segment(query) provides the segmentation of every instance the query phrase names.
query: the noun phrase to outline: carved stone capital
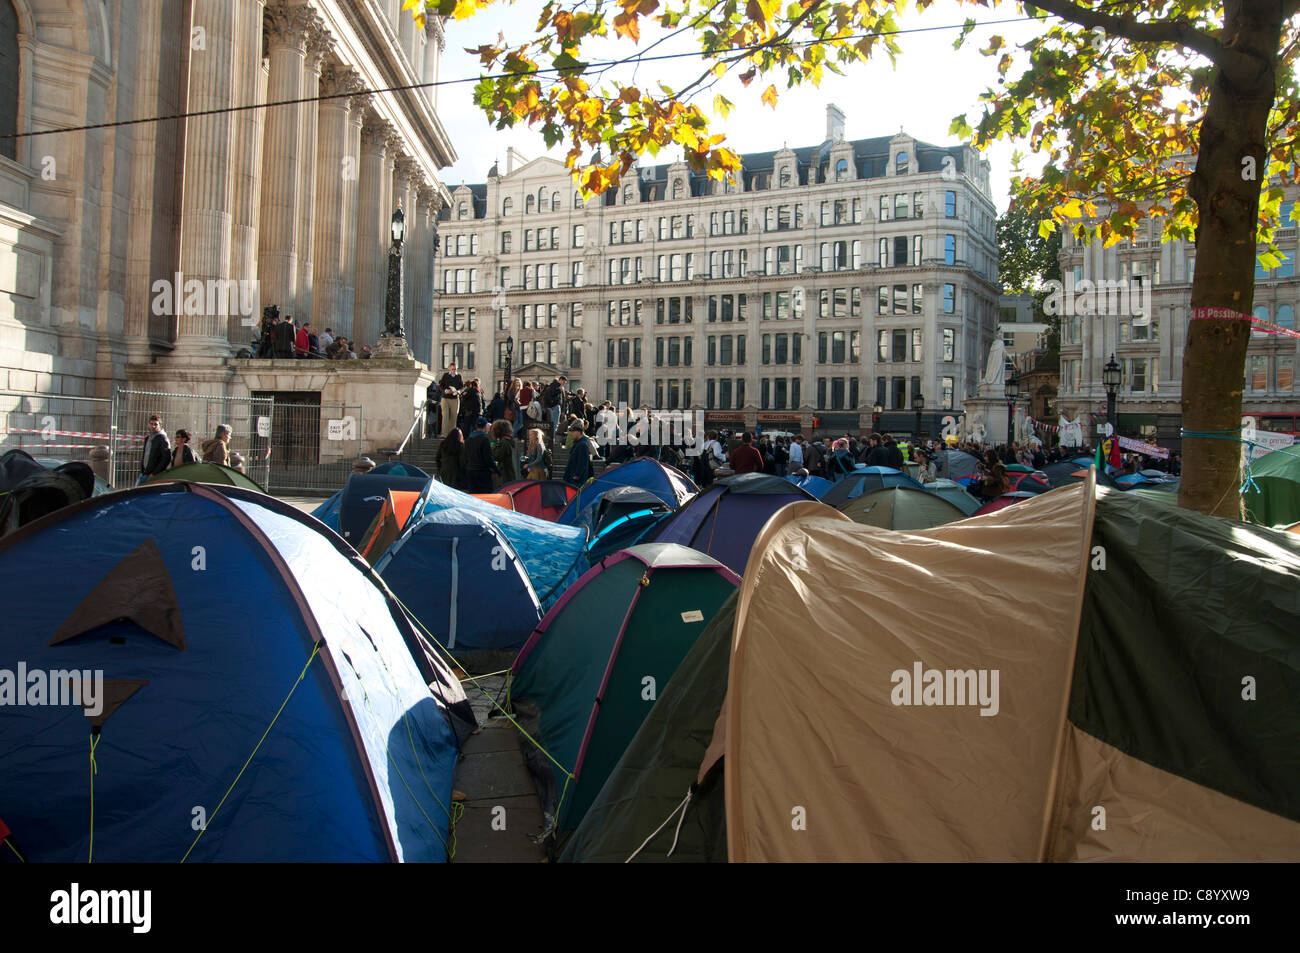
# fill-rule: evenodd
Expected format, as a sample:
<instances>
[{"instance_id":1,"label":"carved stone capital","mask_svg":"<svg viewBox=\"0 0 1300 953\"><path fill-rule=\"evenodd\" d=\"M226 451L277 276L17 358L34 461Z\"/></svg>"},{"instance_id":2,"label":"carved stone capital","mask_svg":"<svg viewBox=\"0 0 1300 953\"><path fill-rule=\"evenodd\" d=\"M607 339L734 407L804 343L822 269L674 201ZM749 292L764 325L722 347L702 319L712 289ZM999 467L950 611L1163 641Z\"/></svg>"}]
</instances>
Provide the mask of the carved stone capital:
<instances>
[{"instance_id":1,"label":"carved stone capital","mask_svg":"<svg viewBox=\"0 0 1300 953\"><path fill-rule=\"evenodd\" d=\"M305 64L309 70L319 70L324 57L334 49L334 37L325 27L324 21L318 16L314 16L306 31L306 55Z\"/></svg>"},{"instance_id":2,"label":"carved stone capital","mask_svg":"<svg viewBox=\"0 0 1300 953\"><path fill-rule=\"evenodd\" d=\"M360 75L356 70L331 60L326 62L321 72L319 94L323 96L337 96L340 104L347 105L348 101L342 98L347 94L357 93L362 87ZM353 101L360 97L352 97Z\"/></svg>"},{"instance_id":3,"label":"carved stone capital","mask_svg":"<svg viewBox=\"0 0 1300 953\"><path fill-rule=\"evenodd\" d=\"M268 0L264 10L264 29L268 51L287 46L294 49L301 54L306 54L309 33L315 21L319 19L315 11L309 6L297 0Z\"/></svg>"},{"instance_id":4,"label":"carved stone capital","mask_svg":"<svg viewBox=\"0 0 1300 953\"><path fill-rule=\"evenodd\" d=\"M388 141L393 134L393 128L391 124L380 117L372 110L367 110L364 115L361 132L362 147L378 147L378 151L382 152L386 149Z\"/></svg>"}]
</instances>

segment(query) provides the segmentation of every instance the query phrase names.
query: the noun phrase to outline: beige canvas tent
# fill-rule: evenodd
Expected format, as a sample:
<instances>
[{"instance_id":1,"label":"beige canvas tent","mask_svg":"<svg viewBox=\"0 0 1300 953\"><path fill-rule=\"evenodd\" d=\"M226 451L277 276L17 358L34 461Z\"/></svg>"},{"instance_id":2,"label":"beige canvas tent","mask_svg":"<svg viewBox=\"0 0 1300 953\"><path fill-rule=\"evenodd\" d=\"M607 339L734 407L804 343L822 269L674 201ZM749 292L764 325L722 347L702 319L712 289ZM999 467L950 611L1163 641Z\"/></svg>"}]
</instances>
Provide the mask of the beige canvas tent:
<instances>
[{"instance_id":1,"label":"beige canvas tent","mask_svg":"<svg viewBox=\"0 0 1300 953\"><path fill-rule=\"evenodd\" d=\"M771 519L756 542L738 600L725 703L697 778L703 780L724 753L727 851L731 861L1293 860L1300 855L1300 786L1296 704L1300 547L1284 534L1147 504L1095 486L1092 479L998 512L911 534L863 527L819 504L791 504ZM843 637L806 624L810 617L845 622ZM1252 698L1251 678L1273 687ZM1248 587L1250 608L1237 603Z\"/></svg>"}]
</instances>

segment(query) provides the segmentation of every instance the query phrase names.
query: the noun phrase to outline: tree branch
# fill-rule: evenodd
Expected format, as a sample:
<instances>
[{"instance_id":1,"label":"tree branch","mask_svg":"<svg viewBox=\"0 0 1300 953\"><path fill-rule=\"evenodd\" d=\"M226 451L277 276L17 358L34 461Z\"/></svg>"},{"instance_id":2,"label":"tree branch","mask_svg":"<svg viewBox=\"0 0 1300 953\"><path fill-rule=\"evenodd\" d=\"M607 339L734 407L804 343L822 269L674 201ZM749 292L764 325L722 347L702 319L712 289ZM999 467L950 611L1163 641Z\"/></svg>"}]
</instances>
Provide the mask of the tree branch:
<instances>
[{"instance_id":1,"label":"tree branch","mask_svg":"<svg viewBox=\"0 0 1300 953\"><path fill-rule=\"evenodd\" d=\"M1200 31L1187 22L1170 20L1141 22L1130 18L1121 18L1095 11L1068 0L1034 0L1034 5L1058 17L1088 28L1101 27L1108 35L1117 35L1136 42L1173 43L1199 52L1218 65L1223 66L1225 57L1239 55L1231 52L1216 38ZM1291 0L1291 4L1300 5L1300 0Z\"/></svg>"}]
</instances>

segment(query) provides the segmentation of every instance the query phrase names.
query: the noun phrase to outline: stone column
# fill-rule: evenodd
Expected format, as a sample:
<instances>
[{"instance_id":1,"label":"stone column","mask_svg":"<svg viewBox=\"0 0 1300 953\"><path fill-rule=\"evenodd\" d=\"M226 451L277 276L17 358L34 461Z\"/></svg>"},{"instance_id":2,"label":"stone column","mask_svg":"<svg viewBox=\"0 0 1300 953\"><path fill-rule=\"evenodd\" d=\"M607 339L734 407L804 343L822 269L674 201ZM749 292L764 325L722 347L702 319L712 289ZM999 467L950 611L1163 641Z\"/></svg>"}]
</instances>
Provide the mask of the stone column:
<instances>
[{"instance_id":1,"label":"stone column","mask_svg":"<svg viewBox=\"0 0 1300 953\"><path fill-rule=\"evenodd\" d=\"M392 127L373 112L368 112L361 129L356 230L355 265L355 303L353 325L353 336L358 344L374 344L383 328L387 246L389 214L386 210L387 194L391 188L391 173L388 167L388 142Z\"/></svg>"},{"instance_id":2,"label":"stone column","mask_svg":"<svg viewBox=\"0 0 1300 953\"><path fill-rule=\"evenodd\" d=\"M206 283L226 280L230 272L230 245L232 218L232 182L231 169L237 113L220 112L187 120L186 131L180 241L180 288L173 289L173 303L179 295L183 304L179 315L176 354L187 357L223 357L229 354L224 309L207 306ZM236 37L235 5L226 0L194 0L193 24L204 28L205 50L191 50L187 108L189 112L227 108L233 99ZM186 286L202 288L204 293L184 305Z\"/></svg>"},{"instance_id":3,"label":"stone column","mask_svg":"<svg viewBox=\"0 0 1300 953\"><path fill-rule=\"evenodd\" d=\"M234 114L237 131L231 169L233 180L233 217L230 244L230 274L239 284L241 299L240 313L231 315L227 330L228 340L236 347L247 345L259 329L261 303L258 291L258 230L260 207L263 131L266 109L248 109ZM266 89L263 56L264 0L238 0L235 106L249 106L265 102Z\"/></svg>"},{"instance_id":4,"label":"stone column","mask_svg":"<svg viewBox=\"0 0 1300 953\"><path fill-rule=\"evenodd\" d=\"M410 10L399 10L398 29L399 44L405 57L414 70L416 48L416 26L414 18Z\"/></svg>"},{"instance_id":5,"label":"stone column","mask_svg":"<svg viewBox=\"0 0 1300 953\"><path fill-rule=\"evenodd\" d=\"M318 153L317 135L319 103L305 103L301 111L300 147L299 153L302 185L297 217L298 272L295 314L300 322L310 320L313 312L315 221L321 210L317 200L316 188ZM319 93L321 64L325 55L332 48L333 38L317 18L308 30L307 51L304 61L303 98L316 97Z\"/></svg>"},{"instance_id":6,"label":"stone column","mask_svg":"<svg viewBox=\"0 0 1300 953\"><path fill-rule=\"evenodd\" d=\"M313 253L312 324L320 331L327 327L346 336L349 332L341 330L343 271L343 242L345 229L352 231L352 223L345 218L348 177L355 183L356 173L355 160L349 154L349 97L338 94L354 91L359 85L359 76L349 68L331 62L320 75L319 95L338 97L320 101L318 109Z\"/></svg>"},{"instance_id":7,"label":"stone column","mask_svg":"<svg viewBox=\"0 0 1300 953\"><path fill-rule=\"evenodd\" d=\"M352 160L343 179L342 237L339 312L337 320L346 330L336 326L334 331L352 337L356 298L357 243L359 182L361 163L361 146L362 124L369 96L354 96L349 99L349 107L347 127L347 155Z\"/></svg>"},{"instance_id":8,"label":"stone column","mask_svg":"<svg viewBox=\"0 0 1300 953\"><path fill-rule=\"evenodd\" d=\"M427 39L424 60L422 66L422 82L427 83L437 82L440 55L444 42L441 26L436 23L434 18L430 17L427 21L426 34ZM423 92L430 105L436 108L436 95L438 87L430 85L425 87Z\"/></svg>"},{"instance_id":9,"label":"stone column","mask_svg":"<svg viewBox=\"0 0 1300 953\"><path fill-rule=\"evenodd\" d=\"M267 108L262 169L262 189L258 244L258 259L263 305L277 304L282 315L293 315L297 323L303 317L295 312L298 283L298 215L303 203L303 171L300 159L303 103ZM265 24L270 60L268 102L294 101L302 97L308 34L315 15L309 7L289 0L269 0L266 7Z\"/></svg>"},{"instance_id":10,"label":"stone column","mask_svg":"<svg viewBox=\"0 0 1300 953\"><path fill-rule=\"evenodd\" d=\"M416 202L419 241L418 258L412 263L413 309L411 320L413 341L412 350L416 360L431 364L432 328L432 274L431 270L434 210L436 206L436 192L423 181L417 191ZM481 320L487 320L490 325L490 317L485 315Z\"/></svg>"},{"instance_id":11,"label":"stone column","mask_svg":"<svg viewBox=\"0 0 1300 953\"><path fill-rule=\"evenodd\" d=\"M395 170L395 208L399 203L405 217L406 231L403 253L405 277L403 285L404 293L404 312L408 321L407 336L411 333L409 325L413 315L414 290L413 277L413 267L418 255L418 222L415 205L416 179L419 175L418 165L412 158L404 157L398 163Z\"/></svg>"}]
</instances>

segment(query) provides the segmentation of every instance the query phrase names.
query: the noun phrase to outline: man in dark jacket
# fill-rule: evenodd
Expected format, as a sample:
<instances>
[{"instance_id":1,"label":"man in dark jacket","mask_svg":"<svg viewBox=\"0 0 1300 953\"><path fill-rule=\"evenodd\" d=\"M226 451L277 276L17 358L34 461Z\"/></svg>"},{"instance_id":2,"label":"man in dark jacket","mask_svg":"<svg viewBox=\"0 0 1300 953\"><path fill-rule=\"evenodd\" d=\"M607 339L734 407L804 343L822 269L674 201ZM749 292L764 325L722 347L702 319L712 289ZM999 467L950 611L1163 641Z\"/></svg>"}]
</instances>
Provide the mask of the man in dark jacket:
<instances>
[{"instance_id":1,"label":"man in dark jacket","mask_svg":"<svg viewBox=\"0 0 1300 953\"><path fill-rule=\"evenodd\" d=\"M864 464L869 467L878 466L890 466L888 453L878 434L872 433L868 440L869 448L863 460Z\"/></svg>"},{"instance_id":2,"label":"man in dark jacket","mask_svg":"<svg viewBox=\"0 0 1300 953\"><path fill-rule=\"evenodd\" d=\"M574 440L569 450L569 455L565 470L564 477L565 482L578 487L583 486L591 476L591 448L587 437L581 426L575 423L570 426L569 433L573 435Z\"/></svg>"},{"instance_id":3,"label":"man in dark jacket","mask_svg":"<svg viewBox=\"0 0 1300 953\"><path fill-rule=\"evenodd\" d=\"M884 465L901 471L904 469L904 458L901 450L897 445L892 435L886 434L884 448L888 462Z\"/></svg>"},{"instance_id":4,"label":"man in dark jacket","mask_svg":"<svg viewBox=\"0 0 1300 953\"><path fill-rule=\"evenodd\" d=\"M169 438L163 427L160 415L152 414L147 422L148 434L142 447L141 470L136 486L146 483L152 477L166 470L171 465L171 450Z\"/></svg>"},{"instance_id":5,"label":"man in dark jacket","mask_svg":"<svg viewBox=\"0 0 1300 953\"><path fill-rule=\"evenodd\" d=\"M491 493L493 489L492 474L500 471L492 454L491 440L487 433L488 421L480 416L474 421L474 429L465 444L464 455L466 479L470 493Z\"/></svg>"}]
</instances>

